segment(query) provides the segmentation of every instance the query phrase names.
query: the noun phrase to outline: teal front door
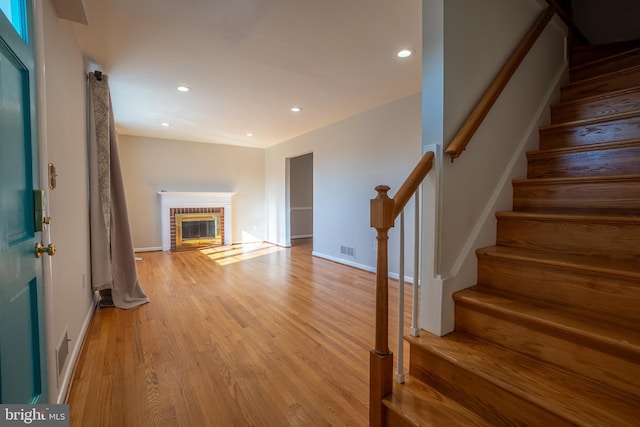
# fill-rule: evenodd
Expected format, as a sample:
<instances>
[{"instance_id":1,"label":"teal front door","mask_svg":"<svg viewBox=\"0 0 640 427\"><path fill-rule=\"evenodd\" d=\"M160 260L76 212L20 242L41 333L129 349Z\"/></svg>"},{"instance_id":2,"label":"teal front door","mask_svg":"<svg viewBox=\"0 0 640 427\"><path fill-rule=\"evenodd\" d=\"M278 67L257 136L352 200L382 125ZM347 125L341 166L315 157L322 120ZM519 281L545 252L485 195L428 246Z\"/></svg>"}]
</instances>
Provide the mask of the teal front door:
<instances>
[{"instance_id":1,"label":"teal front door","mask_svg":"<svg viewBox=\"0 0 640 427\"><path fill-rule=\"evenodd\" d=\"M34 190L39 189L38 170L38 151L36 117L36 94L31 2L26 0L0 0L0 108L0 403L48 403L47 393L44 321L44 296L42 278L42 260L35 257L35 248L42 236L36 229L34 218Z\"/></svg>"}]
</instances>

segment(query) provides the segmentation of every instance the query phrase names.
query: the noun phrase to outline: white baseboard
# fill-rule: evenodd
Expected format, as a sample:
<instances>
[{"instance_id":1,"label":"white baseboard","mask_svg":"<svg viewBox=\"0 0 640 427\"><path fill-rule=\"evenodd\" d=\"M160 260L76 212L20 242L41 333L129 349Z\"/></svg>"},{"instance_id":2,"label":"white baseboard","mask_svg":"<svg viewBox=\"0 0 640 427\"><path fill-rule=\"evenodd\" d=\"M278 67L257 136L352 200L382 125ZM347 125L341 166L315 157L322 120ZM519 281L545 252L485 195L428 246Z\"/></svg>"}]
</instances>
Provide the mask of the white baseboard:
<instances>
[{"instance_id":1,"label":"white baseboard","mask_svg":"<svg viewBox=\"0 0 640 427\"><path fill-rule=\"evenodd\" d=\"M61 377L61 383L56 402L58 404L63 404L67 402L72 379L84 341L89 325L98 303L98 298L97 293L94 293L92 303L86 316L81 329L79 335L75 341L75 344L72 351L69 356L66 369Z\"/></svg>"},{"instance_id":2,"label":"white baseboard","mask_svg":"<svg viewBox=\"0 0 640 427\"><path fill-rule=\"evenodd\" d=\"M346 265L363 270L371 272L375 272L375 268L362 264L361 264L341 258L336 257L315 251L312 251L312 255L321 258L329 260L338 263Z\"/></svg>"},{"instance_id":3,"label":"white baseboard","mask_svg":"<svg viewBox=\"0 0 640 427\"><path fill-rule=\"evenodd\" d=\"M286 248L292 247L290 246L292 245L288 245L281 243L267 240L263 241L268 244L272 244L272 245L281 247Z\"/></svg>"},{"instance_id":4,"label":"white baseboard","mask_svg":"<svg viewBox=\"0 0 640 427\"><path fill-rule=\"evenodd\" d=\"M376 271L375 267L370 266L358 263L341 258L336 257L318 252L314 251L313 250L312 255L314 256L332 261L337 263L342 264L362 270L370 272L375 273ZM389 277L395 279L399 279L399 274L395 273L389 273ZM413 277L405 276L405 283L413 283Z\"/></svg>"},{"instance_id":5,"label":"white baseboard","mask_svg":"<svg viewBox=\"0 0 640 427\"><path fill-rule=\"evenodd\" d=\"M156 246L158 247L148 247L138 248L134 248L134 252L148 252L157 251L161 251L164 249L160 246Z\"/></svg>"},{"instance_id":6,"label":"white baseboard","mask_svg":"<svg viewBox=\"0 0 640 427\"><path fill-rule=\"evenodd\" d=\"M313 234L309 234L305 235L301 235L291 236L291 239L297 239L312 238L313 236Z\"/></svg>"}]
</instances>

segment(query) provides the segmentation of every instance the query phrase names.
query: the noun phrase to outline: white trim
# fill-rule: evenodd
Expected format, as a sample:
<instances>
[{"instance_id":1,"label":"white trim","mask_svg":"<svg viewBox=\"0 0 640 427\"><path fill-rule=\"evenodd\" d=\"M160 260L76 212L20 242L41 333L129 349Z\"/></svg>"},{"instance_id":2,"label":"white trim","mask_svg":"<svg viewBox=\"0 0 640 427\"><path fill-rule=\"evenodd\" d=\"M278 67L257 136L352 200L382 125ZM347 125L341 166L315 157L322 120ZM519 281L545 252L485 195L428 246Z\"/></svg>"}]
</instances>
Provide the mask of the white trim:
<instances>
[{"instance_id":1,"label":"white trim","mask_svg":"<svg viewBox=\"0 0 640 427\"><path fill-rule=\"evenodd\" d=\"M306 234L304 235L299 235L291 236L291 240L298 239L308 238L312 238L313 236L313 234Z\"/></svg>"},{"instance_id":2,"label":"white trim","mask_svg":"<svg viewBox=\"0 0 640 427\"><path fill-rule=\"evenodd\" d=\"M34 22L35 52L35 77L37 89L36 97L37 107L38 129L39 179L40 186L45 192L44 206L47 217L49 213L48 162L47 120L46 111L46 78L45 57L44 16L41 1L32 1L33 18ZM51 257L42 257L43 272L45 333L46 342L45 346L48 388L47 393L50 401L57 390L57 372L55 352L55 333L54 298ZM45 226L41 234L41 238L44 245L51 243L49 226Z\"/></svg>"},{"instance_id":3,"label":"white trim","mask_svg":"<svg viewBox=\"0 0 640 427\"><path fill-rule=\"evenodd\" d=\"M272 245L280 247L287 248L291 247L291 245L288 245L288 246L284 244L272 241L266 240L264 242Z\"/></svg>"},{"instance_id":4,"label":"white trim","mask_svg":"<svg viewBox=\"0 0 640 427\"><path fill-rule=\"evenodd\" d=\"M353 267L370 272L375 273L375 268L367 265L357 263L340 258L329 255L314 251L312 251L312 255L321 258L325 259L342 264Z\"/></svg>"},{"instance_id":5,"label":"white trim","mask_svg":"<svg viewBox=\"0 0 640 427\"><path fill-rule=\"evenodd\" d=\"M134 248L134 252L148 252L161 251L164 249L160 246L155 246L157 247L148 247L138 248Z\"/></svg>"},{"instance_id":6,"label":"white trim","mask_svg":"<svg viewBox=\"0 0 640 427\"><path fill-rule=\"evenodd\" d=\"M161 216L162 250L167 251L171 249L170 226L170 214L169 210L172 208L194 208L203 207L224 208L224 245L230 245L232 241L232 228L231 224L232 220L232 205L231 201L232 197L235 193L231 192L175 192L159 191L158 193L161 197Z\"/></svg>"},{"instance_id":7,"label":"white trim","mask_svg":"<svg viewBox=\"0 0 640 427\"><path fill-rule=\"evenodd\" d=\"M56 402L58 404L62 404L67 402L71 384L80 352L83 346L85 337L91 320L98 303L98 298L97 293L94 292L93 301L86 316L79 334L76 340L72 351L69 356L64 374L60 376L61 383Z\"/></svg>"},{"instance_id":8,"label":"white trim","mask_svg":"<svg viewBox=\"0 0 640 427\"><path fill-rule=\"evenodd\" d=\"M312 250L312 256L314 256L341 264L345 265L369 272L374 273L376 272L376 268L362 264L357 263L340 258L318 252ZM399 278L399 274L390 272L388 277L398 280ZM413 283L413 277L405 276L405 283Z\"/></svg>"}]
</instances>

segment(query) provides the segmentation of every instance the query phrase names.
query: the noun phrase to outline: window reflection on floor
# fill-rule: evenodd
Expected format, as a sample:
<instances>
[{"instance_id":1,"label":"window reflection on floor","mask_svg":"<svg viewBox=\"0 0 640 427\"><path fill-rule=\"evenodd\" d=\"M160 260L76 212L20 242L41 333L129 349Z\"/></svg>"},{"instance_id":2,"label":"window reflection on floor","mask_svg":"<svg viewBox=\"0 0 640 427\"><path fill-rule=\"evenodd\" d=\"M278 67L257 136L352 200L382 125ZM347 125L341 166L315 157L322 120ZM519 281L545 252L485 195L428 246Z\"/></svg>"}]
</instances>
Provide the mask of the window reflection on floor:
<instances>
[{"instance_id":1,"label":"window reflection on floor","mask_svg":"<svg viewBox=\"0 0 640 427\"><path fill-rule=\"evenodd\" d=\"M281 251L286 248L267 243L261 242L259 243L251 243L226 246L220 246L200 249L200 252L206 255L211 259L216 261L219 265L227 265Z\"/></svg>"}]
</instances>

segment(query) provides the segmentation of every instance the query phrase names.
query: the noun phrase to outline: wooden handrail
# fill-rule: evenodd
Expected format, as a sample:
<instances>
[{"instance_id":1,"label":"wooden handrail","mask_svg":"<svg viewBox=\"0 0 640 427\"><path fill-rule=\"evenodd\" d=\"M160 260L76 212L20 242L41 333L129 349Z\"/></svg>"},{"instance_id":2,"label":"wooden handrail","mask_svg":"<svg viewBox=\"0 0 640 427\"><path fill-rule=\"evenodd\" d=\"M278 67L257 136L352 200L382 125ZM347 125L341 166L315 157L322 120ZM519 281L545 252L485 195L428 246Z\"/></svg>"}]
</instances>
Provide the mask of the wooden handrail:
<instances>
[{"instance_id":1,"label":"wooden handrail","mask_svg":"<svg viewBox=\"0 0 640 427\"><path fill-rule=\"evenodd\" d=\"M432 151L425 153L408 177L397 191L394 200L394 220L404 208L406 204L417 190L433 166L434 154Z\"/></svg>"},{"instance_id":2,"label":"wooden handrail","mask_svg":"<svg viewBox=\"0 0 640 427\"><path fill-rule=\"evenodd\" d=\"M548 23L556 12L556 6L549 6L537 19L512 54L498 74L458 132L446 149L445 153L450 156L452 160L460 156L501 93L506 86L517 69Z\"/></svg>"}]
</instances>

